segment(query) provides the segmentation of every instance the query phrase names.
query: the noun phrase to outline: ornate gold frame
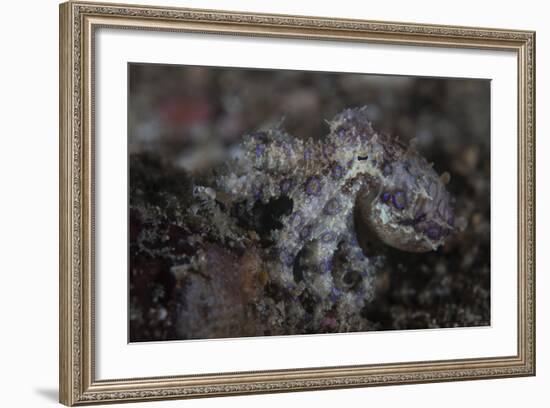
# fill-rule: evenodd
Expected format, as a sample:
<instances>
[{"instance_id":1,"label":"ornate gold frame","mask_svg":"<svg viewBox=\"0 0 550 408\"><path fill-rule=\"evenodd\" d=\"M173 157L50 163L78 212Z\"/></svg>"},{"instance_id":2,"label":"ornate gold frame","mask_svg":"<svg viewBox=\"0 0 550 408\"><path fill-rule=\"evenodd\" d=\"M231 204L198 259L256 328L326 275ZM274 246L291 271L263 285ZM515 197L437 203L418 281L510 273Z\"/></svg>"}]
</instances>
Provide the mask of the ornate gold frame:
<instances>
[{"instance_id":1,"label":"ornate gold frame","mask_svg":"<svg viewBox=\"0 0 550 408\"><path fill-rule=\"evenodd\" d=\"M60 381L60 401L67 405L290 391L535 375L535 32L526 31L337 19L124 5L69 2L60 5ZM518 299L518 349L516 355L488 358L272 371L168 377L96 380L94 373L94 243L93 205L94 189L93 166L93 50L95 29L104 26L137 29L348 41L364 41L388 44L405 44L514 51L517 55L518 67Z\"/></svg>"}]
</instances>

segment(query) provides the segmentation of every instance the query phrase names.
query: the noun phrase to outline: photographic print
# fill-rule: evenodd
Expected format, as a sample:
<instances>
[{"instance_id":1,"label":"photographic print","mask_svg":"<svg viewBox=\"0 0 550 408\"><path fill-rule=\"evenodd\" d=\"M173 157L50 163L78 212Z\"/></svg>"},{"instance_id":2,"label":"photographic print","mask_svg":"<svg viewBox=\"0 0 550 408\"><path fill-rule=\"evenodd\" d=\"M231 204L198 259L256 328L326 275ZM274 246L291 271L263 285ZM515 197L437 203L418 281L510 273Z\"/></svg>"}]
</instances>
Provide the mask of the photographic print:
<instances>
[{"instance_id":1,"label":"photographic print","mask_svg":"<svg viewBox=\"0 0 550 408\"><path fill-rule=\"evenodd\" d=\"M129 275L129 340L133 342L466 327L490 325L490 80L379 75L367 74L129 63L128 67Z\"/></svg>"},{"instance_id":2,"label":"photographic print","mask_svg":"<svg viewBox=\"0 0 550 408\"><path fill-rule=\"evenodd\" d=\"M535 375L535 31L208 10L70 1L60 5L59 316L59 398L66 405L125 402L529 376Z\"/></svg>"}]
</instances>

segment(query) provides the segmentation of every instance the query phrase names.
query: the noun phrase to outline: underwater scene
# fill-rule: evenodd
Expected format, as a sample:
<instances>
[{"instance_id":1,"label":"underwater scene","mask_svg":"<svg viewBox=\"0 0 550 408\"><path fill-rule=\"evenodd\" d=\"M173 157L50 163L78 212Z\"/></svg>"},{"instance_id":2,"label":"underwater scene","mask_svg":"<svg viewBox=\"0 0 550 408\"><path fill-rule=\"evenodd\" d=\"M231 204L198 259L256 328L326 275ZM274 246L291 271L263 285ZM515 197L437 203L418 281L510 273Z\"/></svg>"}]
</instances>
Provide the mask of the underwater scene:
<instances>
[{"instance_id":1,"label":"underwater scene","mask_svg":"<svg viewBox=\"0 0 550 408\"><path fill-rule=\"evenodd\" d=\"M133 63L128 65L128 164L129 341L133 342L466 327L490 325L490 140L491 84L487 79L434 78L348 73L166 65Z\"/></svg>"}]
</instances>

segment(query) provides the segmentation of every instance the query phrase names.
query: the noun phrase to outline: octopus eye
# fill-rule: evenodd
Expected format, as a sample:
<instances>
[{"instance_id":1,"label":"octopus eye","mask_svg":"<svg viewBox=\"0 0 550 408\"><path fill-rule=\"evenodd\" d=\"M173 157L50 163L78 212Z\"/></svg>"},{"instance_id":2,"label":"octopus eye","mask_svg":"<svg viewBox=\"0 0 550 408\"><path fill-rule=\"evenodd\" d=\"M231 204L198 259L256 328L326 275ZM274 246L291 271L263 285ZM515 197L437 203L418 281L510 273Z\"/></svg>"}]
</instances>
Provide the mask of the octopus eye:
<instances>
[{"instance_id":1,"label":"octopus eye","mask_svg":"<svg viewBox=\"0 0 550 408\"><path fill-rule=\"evenodd\" d=\"M368 160L368 155L364 155L366 156L359 156L358 155L357 160L362 161Z\"/></svg>"}]
</instances>

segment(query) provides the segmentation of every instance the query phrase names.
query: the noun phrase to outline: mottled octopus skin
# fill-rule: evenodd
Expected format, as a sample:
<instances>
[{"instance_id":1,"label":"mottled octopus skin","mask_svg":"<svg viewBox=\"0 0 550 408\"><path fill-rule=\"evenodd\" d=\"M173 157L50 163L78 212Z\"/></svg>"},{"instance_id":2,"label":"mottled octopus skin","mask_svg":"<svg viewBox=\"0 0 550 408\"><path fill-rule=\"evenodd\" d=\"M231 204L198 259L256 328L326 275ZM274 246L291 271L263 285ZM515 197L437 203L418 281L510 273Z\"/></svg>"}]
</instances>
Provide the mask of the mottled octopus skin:
<instances>
[{"instance_id":1,"label":"mottled octopus skin","mask_svg":"<svg viewBox=\"0 0 550 408\"><path fill-rule=\"evenodd\" d=\"M379 258L365 254L357 242L354 211L358 212L374 237L388 245L405 251L422 252L437 249L454 228L453 212L450 196L445 187L447 176L440 178L429 163L412 146L406 146L396 139L375 131L368 120L364 107L344 110L331 121L329 134L319 141L303 140L293 137L278 128L247 134L227 167L216 179L214 190L230 197L233 202L245 202L249 211L257 200L267 204L271 199L286 196L293 202L291 212L281 217L282 228L271 231L272 246L267 249L267 268L271 280L287 290L297 301L306 291L320 302L313 312L313 319L319 321L330 308L339 307L357 310L372 297L374 279L367 279L368 275L374 273ZM297 319L303 318L304 310L294 310Z\"/></svg>"}]
</instances>

